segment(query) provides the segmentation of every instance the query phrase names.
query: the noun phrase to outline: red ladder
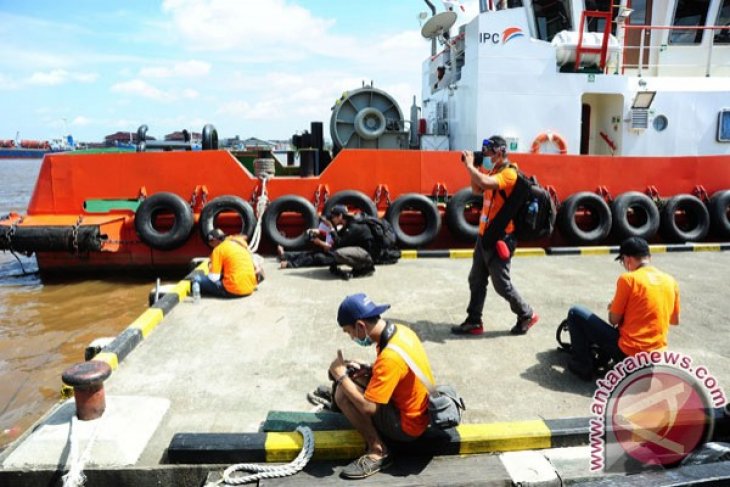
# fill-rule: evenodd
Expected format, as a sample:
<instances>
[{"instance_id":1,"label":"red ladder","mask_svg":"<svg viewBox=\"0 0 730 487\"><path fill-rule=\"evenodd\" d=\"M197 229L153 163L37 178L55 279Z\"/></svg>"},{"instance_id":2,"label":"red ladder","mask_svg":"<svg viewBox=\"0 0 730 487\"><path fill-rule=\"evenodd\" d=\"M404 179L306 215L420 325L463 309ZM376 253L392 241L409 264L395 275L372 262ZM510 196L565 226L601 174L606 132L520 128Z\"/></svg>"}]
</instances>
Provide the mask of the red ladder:
<instances>
[{"instance_id":1,"label":"red ladder","mask_svg":"<svg viewBox=\"0 0 730 487\"><path fill-rule=\"evenodd\" d=\"M590 11L586 10L582 12L580 24L578 42L576 48L575 71L577 72L580 68L580 64L581 58L584 53L596 54L600 54L600 69L604 72L606 65L607 53L609 37L611 28L612 16L610 11ZM583 39L585 23L587 18L604 19L604 29L602 43L600 48L596 47L587 47L583 45Z\"/></svg>"}]
</instances>

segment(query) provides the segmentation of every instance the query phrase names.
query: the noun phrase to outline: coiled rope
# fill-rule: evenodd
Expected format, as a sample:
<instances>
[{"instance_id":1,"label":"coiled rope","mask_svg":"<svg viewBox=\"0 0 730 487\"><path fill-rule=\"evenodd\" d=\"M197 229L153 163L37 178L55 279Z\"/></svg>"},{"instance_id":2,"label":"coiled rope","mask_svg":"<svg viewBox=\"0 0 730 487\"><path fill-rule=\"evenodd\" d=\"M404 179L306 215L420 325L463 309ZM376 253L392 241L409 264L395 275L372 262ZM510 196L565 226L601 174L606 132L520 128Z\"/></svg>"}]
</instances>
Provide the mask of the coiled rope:
<instances>
[{"instance_id":1,"label":"coiled rope","mask_svg":"<svg viewBox=\"0 0 730 487\"><path fill-rule=\"evenodd\" d=\"M269 176L265 172L257 175L261 180L261 193L257 199L256 208L256 213L257 219L255 228L249 247L251 251L255 253L257 250L261 239L263 215L269 203L268 195L266 186Z\"/></svg>"},{"instance_id":2,"label":"coiled rope","mask_svg":"<svg viewBox=\"0 0 730 487\"><path fill-rule=\"evenodd\" d=\"M303 445L301 450L297 457L290 463L283 465L269 465L242 463L233 465L227 468L223 473L222 477L218 482L219 485L239 485L267 478L275 478L289 476L295 474L304 468L311 458L314 452L314 436L312 430L306 426L299 426L295 429L303 436ZM237 471L241 471L258 472L253 474L234 477L231 475Z\"/></svg>"}]
</instances>

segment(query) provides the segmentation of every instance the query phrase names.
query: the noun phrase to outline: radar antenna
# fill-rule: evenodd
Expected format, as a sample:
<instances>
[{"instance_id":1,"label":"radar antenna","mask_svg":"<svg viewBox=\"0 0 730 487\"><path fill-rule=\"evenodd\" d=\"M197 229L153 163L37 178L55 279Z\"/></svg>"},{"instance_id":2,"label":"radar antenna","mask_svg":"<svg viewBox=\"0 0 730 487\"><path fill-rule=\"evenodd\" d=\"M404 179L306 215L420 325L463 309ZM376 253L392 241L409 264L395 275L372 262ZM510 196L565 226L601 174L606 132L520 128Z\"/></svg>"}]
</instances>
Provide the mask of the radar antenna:
<instances>
[{"instance_id":1,"label":"radar antenna","mask_svg":"<svg viewBox=\"0 0 730 487\"><path fill-rule=\"evenodd\" d=\"M449 30L455 23L458 17L456 13L452 11L446 11L437 14L430 18L424 25L421 30L422 36L427 39L434 39L442 36L447 39Z\"/></svg>"}]
</instances>

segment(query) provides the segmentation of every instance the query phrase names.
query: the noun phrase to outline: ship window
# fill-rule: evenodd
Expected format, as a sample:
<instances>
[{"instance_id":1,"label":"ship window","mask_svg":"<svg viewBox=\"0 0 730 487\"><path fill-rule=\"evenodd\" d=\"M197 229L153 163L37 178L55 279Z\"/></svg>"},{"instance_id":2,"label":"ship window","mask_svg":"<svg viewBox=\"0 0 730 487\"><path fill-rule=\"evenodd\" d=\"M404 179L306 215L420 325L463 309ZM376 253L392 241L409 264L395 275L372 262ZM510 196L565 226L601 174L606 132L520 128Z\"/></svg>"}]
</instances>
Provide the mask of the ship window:
<instances>
[{"instance_id":1,"label":"ship window","mask_svg":"<svg viewBox=\"0 0 730 487\"><path fill-rule=\"evenodd\" d=\"M523 7L523 0L496 0L495 5L496 10L502 10L512 8Z\"/></svg>"},{"instance_id":2,"label":"ship window","mask_svg":"<svg viewBox=\"0 0 730 487\"><path fill-rule=\"evenodd\" d=\"M715 25L728 27L726 29L715 32L714 43L719 44L730 44L730 0L724 0L716 21Z\"/></svg>"},{"instance_id":3,"label":"ship window","mask_svg":"<svg viewBox=\"0 0 730 487\"><path fill-rule=\"evenodd\" d=\"M653 119L653 125L654 129L658 132L661 132L665 130L668 126L668 118L664 115L659 115Z\"/></svg>"},{"instance_id":4,"label":"ship window","mask_svg":"<svg viewBox=\"0 0 730 487\"><path fill-rule=\"evenodd\" d=\"M717 137L718 141L723 142L730 142L730 109L722 109L719 115L718 128L718 133Z\"/></svg>"},{"instance_id":5,"label":"ship window","mask_svg":"<svg viewBox=\"0 0 730 487\"><path fill-rule=\"evenodd\" d=\"M710 0L678 0L676 6L673 22L672 26L683 26L700 27L705 26ZM684 30L679 29L670 31L669 44L698 44L702 41L703 30L699 29L695 30Z\"/></svg>"},{"instance_id":6,"label":"ship window","mask_svg":"<svg viewBox=\"0 0 730 487\"><path fill-rule=\"evenodd\" d=\"M572 30L572 25L570 15L570 4L569 0L533 0L532 4L534 9L534 14L538 38L545 41L551 41L556 34L564 30Z\"/></svg>"}]
</instances>

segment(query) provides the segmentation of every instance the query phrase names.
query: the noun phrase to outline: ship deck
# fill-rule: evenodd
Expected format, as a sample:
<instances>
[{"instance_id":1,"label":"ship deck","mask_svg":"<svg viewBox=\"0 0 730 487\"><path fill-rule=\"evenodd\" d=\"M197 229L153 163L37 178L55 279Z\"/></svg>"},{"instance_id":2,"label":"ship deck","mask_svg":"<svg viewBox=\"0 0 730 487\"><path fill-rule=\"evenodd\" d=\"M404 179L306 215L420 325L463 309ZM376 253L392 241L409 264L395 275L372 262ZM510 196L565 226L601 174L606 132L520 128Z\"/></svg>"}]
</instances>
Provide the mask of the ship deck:
<instances>
[{"instance_id":1,"label":"ship deck","mask_svg":"<svg viewBox=\"0 0 730 487\"><path fill-rule=\"evenodd\" d=\"M279 270L274 260L266 259L267 278L253 296L236 300L203 299L197 305L187 298L174 307L164 320L130 353L106 382L107 410L125 408L128 423L149 424L150 431L137 436L150 438L138 447L140 453L129 469L158 469L168 464L167 449L175 433L250 433L260 431L269 411L313 411L305 395L327 379L327 368L339 347L347 358L373 360L375 350L355 346L340 329L335 321L338 304L347 293L366 292L376 301L393 305L385 317L410 325L422 338L438 383L453 384L468 404L463 423L486 423L588 417L594 386L575 379L565 368L568 355L556 350L555 331L572 304L580 303L603 315L621 269L610 254L567 256L523 257L513 259L513 282L542 318L526 336L509 335L514 319L506 303L490 289L485 309L485 332L483 336L464 338L451 335L449 327L462 321L469 291L466 280L471 259L403 259L396 265L379 267L372 277L343 281L330 275L326 269ZM654 264L675 276L680 283L682 304L681 325L670 330L670 349L690 355L695 365L705 365L721 386L730 387L729 331L730 302L727 298L727 277L730 273L730 252L655 253ZM32 456L22 459L21 450L33 439L27 434L0 457L7 481L13 471L45 471L43 445L35 445ZM94 459L124 455L103 449L120 449L116 443L98 440L92 451L89 469L95 472ZM326 471L335 480L342 460ZM392 480L387 471L378 475L380 483ZM491 465L495 458L485 456L484 465ZM425 477L420 485L436 485Z\"/></svg>"}]
</instances>

